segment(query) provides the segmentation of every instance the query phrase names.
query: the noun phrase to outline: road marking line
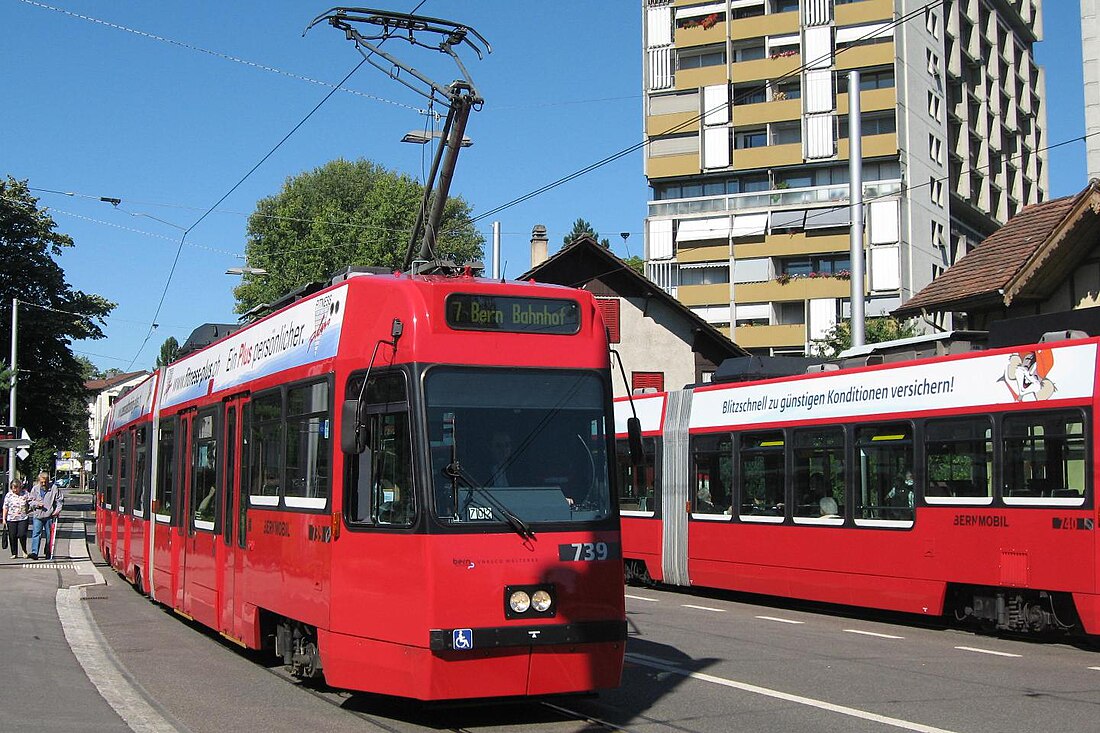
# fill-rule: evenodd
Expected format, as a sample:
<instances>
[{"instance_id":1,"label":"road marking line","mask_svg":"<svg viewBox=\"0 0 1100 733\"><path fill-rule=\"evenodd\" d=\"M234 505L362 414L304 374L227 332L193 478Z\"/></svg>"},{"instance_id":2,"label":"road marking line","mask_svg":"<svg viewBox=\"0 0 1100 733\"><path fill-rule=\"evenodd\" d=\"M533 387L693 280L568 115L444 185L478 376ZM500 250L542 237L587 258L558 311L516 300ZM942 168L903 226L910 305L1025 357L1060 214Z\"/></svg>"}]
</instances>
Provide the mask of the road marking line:
<instances>
[{"instance_id":1,"label":"road marking line","mask_svg":"<svg viewBox=\"0 0 1100 733\"><path fill-rule=\"evenodd\" d=\"M659 602L659 600L651 598L633 595L629 594L625 594L625 597L630 599L648 602Z\"/></svg>"},{"instance_id":2,"label":"road marking line","mask_svg":"<svg viewBox=\"0 0 1100 733\"><path fill-rule=\"evenodd\" d=\"M627 652L626 657L635 663L693 679L802 705L920 733L952 733L948 730L831 703L733 680L697 672L690 672L664 660Z\"/></svg>"},{"instance_id":3,"label":"road marking line","mask_svg":"<svg viewBox=\"0 0 1100 733\"><path fill-rule=\"evenodd\" d=\"M1096 671L1100 671L1100 666L1090 666L1092 667L1088 667L1088 669Z\"/></svg>"},{"instance_id":4,"label":"road marking line","mask_svg":"<svg viewBox=\"0 0 1100 733\"><path fill-rule=\"evenodd\" d=\"M682 604L682 607L687 608L706 611L716 612L720 613L724 613L727 611L724 609L716 608L697 605L687 604Z\"/></svg>"},{"instance_id":5,"label":"road marking line","mask_svg":"<svg viewBox=\"0 0 1100 733\"><path fill-rule=\"evenodd\" d=\"M791 624L803 624L806 622L776 617L759 615L754 618L764 620L773 621L782 623Z\"/></svg>"},{"instance_id":6,"label":"road marking line","mask_svg":"<svg viewBox=\"0 0 1100 733\"><path fill-rule=\"evenodd\" d=\"M960 650L991 655L1014 658L1021 658L1023 655L1004 652L964 646L956 646L955 649Z\"/></svg>"},{"instance_id":7,"label":"road marking line","mask_svg":"<svg viewBox=\"0 0 1100 733\"><path fill-rule=\"evenodd\" d=\"M896 635L853 629L844 629L845 632L879 638L892 639L904 639L904 637Z\"/></svg>"}]
</instances>

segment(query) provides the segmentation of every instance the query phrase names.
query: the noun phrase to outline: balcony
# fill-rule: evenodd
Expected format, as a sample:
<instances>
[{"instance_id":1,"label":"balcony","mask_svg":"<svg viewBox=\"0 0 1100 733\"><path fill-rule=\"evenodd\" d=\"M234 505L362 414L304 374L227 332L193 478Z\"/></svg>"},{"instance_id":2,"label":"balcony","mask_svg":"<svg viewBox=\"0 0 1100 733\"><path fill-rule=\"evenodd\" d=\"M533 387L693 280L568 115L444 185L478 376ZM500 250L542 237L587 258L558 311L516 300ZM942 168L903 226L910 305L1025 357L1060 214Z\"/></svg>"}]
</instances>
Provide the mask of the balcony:
<instances>
[{"instance_id":1,"label":"balcony","mask_svg":"<svg viewBox=\"0 0 1100 733\"><path fill-rule=\"evenodd\" d=\"M755 125L781 121L790 121L799 120L801 116L801 101L797 99L781 100L740 105L735 105L732 109L734 125Z\"/></svg>"},{"instance_id":2,"label":"balcony","mask_svg":"<svg viewBox=\"0 0 1100 733\"><path fill-rule=\"evenodd\" d=\"M879 43L870 45L850 48L846 50L838 50L835 59L835 67L837 72L867 67L893 64L896 57L894 43Z\"/></svg>"},{"instance_id":3,"label":"balcony","mask_svg":"<svg viewBox=\"0 0 1100 733\"><path fill-rule=\"evenodd\" d=\"M646 158L646 174L648 178L653 179L665 177L691 175L700 173L700 162L698 153L664 156Z\"/></svg>"},{"instance_id":4,"label":"balcony","mask_svg":"<svg viewBox=\"0 0 1100 733\"><path fill-rule=\"evenodd\" d=\"M724 241L720 244L709 244L697 246L694 242L676 243L676 260L681 263L713 262L718 261L728 261L729 255L729 245Z\"/></svg>"},{"instance_id":5,"label":"balcony","mask_svg":"<svg viewBox=\"0 0 1100 733\"><path fill-rule=\"evenodd\" d=\"M671 134L693 132L698 131L700 124L698 112L682 112L676 113L649 116L646 120L646 134L651 137Z\"/></svg>"},{"instance_id":6,"label":"balcony","mask_svg":"<svg viewBox=\"0 0 1100 733\"><path fill-rule=\"evenodd\" d=\"M711 285L679 285L677 296L681 303L687 306L696 306L722 304L728 304L730 300L730 287L729 282Z\"/></svg>"},{"instance_id":7,"label":"balcony","mask_svg":"<svg viewBox=\"0 0 1100 733\"><path fill-rule=\"evenodd\" d=\"M739 212L781 207L809 206L848 201L848 184L788 189L672 200L653 201L649 202L649 217L678 216L715 212ZM902 183L898 180L864 182L864 196L868 199L900 193ZM667 159L688 157L694 159L697 166L697 156L668 156ZM649 158L649 162L667 160L662 158ZM864 136L864 147L870 136ZM843 143L847 151L847 139ZM896 137L891 135L882 137Z\"/></svg>"},{"instance_id":8,"label":"balcony","mask_svg":"<svg viewBox=\"0 0 1100 733\"><path fill-rule=\"evenodd\" d=\"M731 70L732 80L738 83L748 81L761 81L794 74L802 65L801 54L790 55L773 59L769 58L738 62L733 63ZM792 13L796 18L798 14Z\"/></svg>"},{"instance_id":9,"label":"balcony","mask_svg":"<svg viewBox=\"0 0 1100 733\"><path fill-rule=\"evenodd\" d=\"M762 243L734 244L734 259L745 259L840 252L848 252L850 245L849 230L845 229L843 233L817 234L809 235L805 232L779 233L767 235ZM685 261L679 252L678 259Z\"/></svg>"},{"instance_id":10,"label":"balcony","mask_svg":"<svg viewBox=\"0 0 1100 733\"><path fill-rule=\"evenodd\" d=\"M877 135L863 135L861 139L864 158L898 155L898 144L896 132ZM849 142L848 137L838 140L838 158L847 160L849 156Z\"/></svg>"},{"instance_id":11,"label":"balcony","mask_svg":"<svg viewBox=\"0 0 1100 733\"><path fill-rule=\"evenodd\" d=\"M741 148L733 151L732 166L737 169L752 169L802 164L803 160L802 147L801 143L779 145L771 145L755 148Z\"/></svg>"},{"instance_id":12,"label":"balcony","mask_svg":"<svg viewBox=\"0 0 1100 733\"><path fill-rule=\"evenodd\" d=\"M897 107L896 88L885 88L884 89L864 90L860 96L861 113L888 110ZM836 109L842 113L847 113L849 106L848 93L837 94L836 103Z\"/></svg>"},{"instance_id":13,"label":"balcony","mask_svg":"<svg viewBox=\"0 0 1100 733\"><path fill-rule=\"evenodd\" d=\"M758 283L740 283L735 286L734 294L736 303L753 303L794 301L821 298L844 298L850 296L850 280L832 277L821 277L817 278L794 278L784 285L775 280Z\"/></svg>"},{"instance_id":14,"label":"balcony","mask_svg":"<svg viewBox=\"0 0 1100 733\"><path fill-rule=\"evenodd\" d=\"M732 40L742 40L774 35L782 35L798 33L800 29L798 12L788 12L784 13L771 14L732 20L729 24L729 35Z\"/></svg>"},{"instance_id":15,"label":"balcony","mask_svg":"<svg viewBox=\"0 0 1100 733\"><path fill-rule=\"evenodd\" d=\"M836 6L834 11L835 15L835 22L837 26L857 25L877 21L888 21L893 20L894 6L893 0L866 0L859 2Z\"/></svg>"},{"instance_id":16,"label":"balcony","mask_svg":"<svg viewBox=\"0 0 1100 733\"><path fill-rule=\"evenodd\" d=\"M736 327L732 340L743 348L790 347L804 346L806 340L806 329L805 324L741 326Z\"/></svg>"},{"instance_id":17,"label":"balcony","mask_svg":"<svg viewBox=\"0 0 1100 733\"><path fill-rule=\"evenodd\" d=\"M679 48L720 43L726 41L726 22L722 20L709 28L705 28L701 25L689 28L677 27L674 34L674 44Z\"/></svg>"},{"instance_id":18,"label":"balcony","mask_svg":"<svg viewBox=\"0 0 1100 733\"><path fill-rule=\"evenodd\" d=\"M728 82L727 65L722 65L709 66L701 68L681 69L675 71L675 89L680 90L689 90L707 86L722 84Z\"/></svg>"}]
</instances>

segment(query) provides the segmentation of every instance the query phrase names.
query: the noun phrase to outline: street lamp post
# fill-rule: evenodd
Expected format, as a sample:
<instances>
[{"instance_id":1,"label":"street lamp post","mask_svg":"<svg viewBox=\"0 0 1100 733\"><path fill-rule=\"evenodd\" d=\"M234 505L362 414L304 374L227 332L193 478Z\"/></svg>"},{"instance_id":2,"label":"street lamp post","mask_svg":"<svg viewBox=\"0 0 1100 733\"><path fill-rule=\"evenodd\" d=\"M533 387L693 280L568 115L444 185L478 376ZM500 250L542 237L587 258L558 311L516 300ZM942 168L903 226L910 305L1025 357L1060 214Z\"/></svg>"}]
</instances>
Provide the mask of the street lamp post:
<instances>
[{"instance_id":1,"label":"street lamp post","mask_svg":"<svg viewBox=\"0 0 1100 733\"><path fill-rule=\"evenodd\" d=\"M11 357L10 362L11 376L9 410L9 424L13 427L17 426L16 417L17 401L17 377L18 373L17 352L18 299L14 297L12 301L11 348ZM8 448L8 466L9 470L8 485L16 478L16 468L15 464L16 450L13 446Z\"/></svg>"}]
</instances>

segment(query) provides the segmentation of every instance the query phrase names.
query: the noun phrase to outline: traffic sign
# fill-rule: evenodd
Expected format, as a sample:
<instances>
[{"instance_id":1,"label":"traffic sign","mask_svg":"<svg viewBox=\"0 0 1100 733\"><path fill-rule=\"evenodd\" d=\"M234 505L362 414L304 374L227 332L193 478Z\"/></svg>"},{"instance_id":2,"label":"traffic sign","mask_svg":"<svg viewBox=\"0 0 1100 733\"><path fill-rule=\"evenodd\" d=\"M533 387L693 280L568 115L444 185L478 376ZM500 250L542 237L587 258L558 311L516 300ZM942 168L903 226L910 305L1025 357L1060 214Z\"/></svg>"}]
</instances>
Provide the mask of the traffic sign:
<instances>
[{"instance_id":1,"label":"traffic sign","mask_svg":"<svg viewBox=\"0 0 1100 733\"><path fill-rule=\"evenodd\" d=\"M21 430L17 427L13 426L0 426L0 449L30 448L32 442L29 435L25 429Z\"/></svg>"}]
</instances>

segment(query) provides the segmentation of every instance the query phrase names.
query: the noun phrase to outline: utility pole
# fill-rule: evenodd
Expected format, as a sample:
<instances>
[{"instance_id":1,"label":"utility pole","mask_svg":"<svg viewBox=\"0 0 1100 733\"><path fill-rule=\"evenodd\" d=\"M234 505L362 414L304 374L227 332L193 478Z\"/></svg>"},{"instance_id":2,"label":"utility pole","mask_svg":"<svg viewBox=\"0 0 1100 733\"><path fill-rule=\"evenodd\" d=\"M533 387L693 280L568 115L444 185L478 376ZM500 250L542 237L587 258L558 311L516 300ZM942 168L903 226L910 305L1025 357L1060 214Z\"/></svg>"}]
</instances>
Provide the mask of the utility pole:
<instances>
[{"instance_id":1,"label":"utility pole","mask_svg":"<svg viewBox=\"0 0 1100 733\"><path fill-rule=\"evenodd\" d=\"M850 290L850 302L851 318L850 327L852 347L864 346L865 342L864 272L864 254L863 237L864 231L862 166L860 76L859 70L852 70L848 76L849 120L849 160L851 221L850 230L850 261L851 267Z\"/></svg>"},{"instance_id":2,"label":"utility pole","mask_svg":"<svg viewBox=\"0 0 1100 733\"><path fill-rule=\"evenodd\" d=\"M9 409L9 423L12 428L17 427L16 415L17 405L17 387L18 375L17 352L18 299L13 297L12 304L11 337L11 356L10 361L11 377ZM8 485L16 478L16 448L8 447L8 466L9 470ZM4 486L5 493L8 487Z\"/></svg>"}]
</instances>

